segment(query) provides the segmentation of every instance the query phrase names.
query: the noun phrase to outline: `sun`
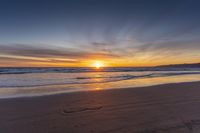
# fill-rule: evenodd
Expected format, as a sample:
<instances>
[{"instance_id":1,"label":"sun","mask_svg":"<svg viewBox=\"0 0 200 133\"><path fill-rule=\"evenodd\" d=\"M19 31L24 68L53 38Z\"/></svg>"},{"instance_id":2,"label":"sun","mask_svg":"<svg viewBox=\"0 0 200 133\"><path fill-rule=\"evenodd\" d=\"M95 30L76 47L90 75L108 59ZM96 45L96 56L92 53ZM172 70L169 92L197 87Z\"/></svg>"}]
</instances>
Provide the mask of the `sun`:
<instances>
[{"instance_id":1,"label":"sun","mask_svg":"<svg viewBox=\"0 0 200 133\"><path fill-rule=\"evenodd\" d=\"M103 61L96 61L91 65L97 69L101 69L100 68L105 66Z\"/></svg>"}]
</instances>

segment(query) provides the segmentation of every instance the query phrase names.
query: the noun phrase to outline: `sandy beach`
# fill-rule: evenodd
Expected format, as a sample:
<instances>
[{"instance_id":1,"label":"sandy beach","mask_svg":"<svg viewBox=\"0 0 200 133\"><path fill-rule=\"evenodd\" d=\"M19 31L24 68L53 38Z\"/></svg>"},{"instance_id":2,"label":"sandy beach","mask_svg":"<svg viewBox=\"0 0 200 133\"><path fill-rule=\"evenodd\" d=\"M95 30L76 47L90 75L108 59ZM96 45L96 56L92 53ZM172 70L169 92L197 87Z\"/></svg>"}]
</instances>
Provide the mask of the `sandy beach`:
<instances>
[{"instance_id":1,"label":"sandy beach","mask_svg":"<svg viewBox=\"0 0 200 133\"><path fill-rule=\"evenodd\" d=\"M200 133L200 82L193 82L191 83L181 83L160 85L148 87L133 88L102 91L96 91L72 93L38 97L3 99L0 100L0 133L123 133L192 133Z\"/></svg>"}]
</instances>

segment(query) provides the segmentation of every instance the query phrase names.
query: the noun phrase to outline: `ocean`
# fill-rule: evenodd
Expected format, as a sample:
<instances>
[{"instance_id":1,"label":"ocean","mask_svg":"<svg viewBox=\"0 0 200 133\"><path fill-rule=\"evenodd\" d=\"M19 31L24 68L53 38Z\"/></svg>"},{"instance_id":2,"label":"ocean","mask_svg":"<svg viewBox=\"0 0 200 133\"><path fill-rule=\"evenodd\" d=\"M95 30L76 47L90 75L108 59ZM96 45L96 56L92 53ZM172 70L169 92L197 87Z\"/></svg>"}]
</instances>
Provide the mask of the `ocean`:
<instances>
[{"instance_id":1,"label":"ocean","mask_svg":"<svg viewBox=\"0 0 200 133\"><path fill-rule=\"evenodd\" d=\"M102 68L98 69L92 68L0 68L0 98L23 97L36 96L49 95L53 94L74 92L85 91L97 91L109 89L115 89L130 88L148 86L169 83L189 82L196 81L200 81L200 68L160 68L158 67L154 68L150 68L146 67L142 68L120 67L116 68L108 67L110 68Z\"/></svg>"}]
</instances>

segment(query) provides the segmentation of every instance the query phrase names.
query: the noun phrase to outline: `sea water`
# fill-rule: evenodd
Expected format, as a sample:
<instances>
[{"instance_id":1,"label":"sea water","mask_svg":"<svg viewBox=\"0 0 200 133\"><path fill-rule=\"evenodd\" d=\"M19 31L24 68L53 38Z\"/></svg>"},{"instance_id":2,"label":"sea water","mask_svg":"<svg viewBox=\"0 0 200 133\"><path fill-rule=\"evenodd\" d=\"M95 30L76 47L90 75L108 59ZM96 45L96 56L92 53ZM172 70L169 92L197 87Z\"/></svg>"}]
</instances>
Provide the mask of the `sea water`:
<instances>
[{"instance_id":1,"label":"sea water","mask_svg":"<svg viewBox=\"0 0 200 133\"><path fill-rule=\"evenodd\" d=\"M0 98L19 97L34 96L51 95L49 94L65 93L81 91L87 91L113 89L120 89L132 87L132 88L137 87L148 86L160 84L185 82L200 81L200 69L196 68L160 68L133 68L122 67L118 68L102 68L98 69L92 68L0 68Z\"/></svg>"}]
</instances>

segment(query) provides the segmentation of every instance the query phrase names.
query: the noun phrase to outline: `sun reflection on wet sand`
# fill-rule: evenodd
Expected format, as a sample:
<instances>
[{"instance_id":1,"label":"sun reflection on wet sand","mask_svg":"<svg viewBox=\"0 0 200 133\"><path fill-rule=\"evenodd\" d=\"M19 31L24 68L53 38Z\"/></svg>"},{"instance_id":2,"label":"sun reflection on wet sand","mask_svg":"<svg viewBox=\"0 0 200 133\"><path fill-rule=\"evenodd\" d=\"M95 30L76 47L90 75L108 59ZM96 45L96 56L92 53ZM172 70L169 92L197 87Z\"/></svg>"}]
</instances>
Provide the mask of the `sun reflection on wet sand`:
<instances>
[{"instance_id":1,"label":"sun reflection on wet sand","mask_svg":"<svg viewBox=\"0 0 200 133\"><path fill-rule=\"evenodd\" d=\"M130 88L139 87L150 86L154 85L171 83L188 82L199 81L200 77L200 75L199 74L193 75L185 75L173 76L163 77L143 78L125 80L110 82L100 82L105 79L100 77L104 76L103 72L102 74L98 73L97 75L96 73L96 78L86 79L92 81L96 82L95 83L81 84L77 84L69 85L71 84L59 85L40 86L32 87L17 87L2 88L1 89L0 97L9 97L28 96L39 96L53 94L74 92L83 91L98 91L111 89ZM85 74L83 75L90 77L92 74L94 77L94 73L90 73L86 75Z\"/></svg>"},{"instance_id":2,"label":"sun reflection on wet sand","mask_svg":"<svg viewBox=\"0 0 200 133\"><path fill-rule=\"evenodd\" d=\"M103 89L99 87L96 87L94 90L98 91Z\"/></svg>"},{"instance_id":3,"label":"sun reflection on wet sand","mask_svg":"<svg viewBox=\"0 0 200 133\"><path fill-rule=\"evenodd\" d=\"M134 79L119 81L115 82L103 83L95 83L86 85L89 90L95 91L110 89L128 88L131 87L140 87L156 85L162 84L173 83L188 82L199 81L200 77L200 75L180 75L182 76L178 76L160 77L146 78Z\"/></svg>"}]
</instances>

